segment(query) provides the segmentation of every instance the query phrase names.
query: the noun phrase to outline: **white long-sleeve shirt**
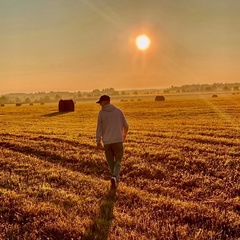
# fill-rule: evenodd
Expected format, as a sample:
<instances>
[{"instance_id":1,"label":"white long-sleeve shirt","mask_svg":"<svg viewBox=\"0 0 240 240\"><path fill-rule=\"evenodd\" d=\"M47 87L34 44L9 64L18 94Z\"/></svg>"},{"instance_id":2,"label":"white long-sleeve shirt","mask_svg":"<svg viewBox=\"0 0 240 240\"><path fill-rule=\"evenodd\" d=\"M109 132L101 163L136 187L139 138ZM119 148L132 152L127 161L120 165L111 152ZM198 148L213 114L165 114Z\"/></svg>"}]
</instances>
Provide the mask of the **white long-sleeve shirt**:
<instances>
[{"instance_id":1,"label":"white long-sleeve shirt","mask_svg":"<svg viewBox=\"0 0 240 240\"><path fill-rule=\"evenodd\" d=\"M124 142L123 135L127 133L129 126L121 109L118 108L112 104L108 104L104 106L103 106L101 110L99 111L97 124L96 133L96 142L99 143L103 141L104 145L120 142Z\"/></svg>"}]
</instances>

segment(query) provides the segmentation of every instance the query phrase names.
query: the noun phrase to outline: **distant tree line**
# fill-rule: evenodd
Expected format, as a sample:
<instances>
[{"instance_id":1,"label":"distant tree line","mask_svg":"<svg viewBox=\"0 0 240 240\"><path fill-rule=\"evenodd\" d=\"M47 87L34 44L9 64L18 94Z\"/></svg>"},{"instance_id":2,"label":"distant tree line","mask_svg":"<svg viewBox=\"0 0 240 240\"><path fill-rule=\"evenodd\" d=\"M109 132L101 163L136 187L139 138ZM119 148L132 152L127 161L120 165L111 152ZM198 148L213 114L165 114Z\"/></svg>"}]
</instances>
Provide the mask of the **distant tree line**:
<instances>
[{"instance_id":1,"label":"distant tree line","mask_svg":"<svg viewBox=\"0 0 240 240\"><path fill-rule=\"evenodd\" d=\"M197 92L203 92L222 91L239 91L240 87L240 83L216 83L212 84L200 84L184 85L179 87L173 86L169 87L171 88L164 89L163 93L178 93Z\"/></svg>"},{"instance_id":2,"label":"distant tree line","mask_svg":"<svg viewBox=\"0 0 240 240\"><path fill-rule=\"evenodd\" d=\"M0 104L1 104L24 103L28 104L33 103L46 103L59 101L62 98L72 98L76 99L82 96L81 92L73 92L75 93L67 92L54 92L53 91L46 93L47 92L29 93L14 93L6 94L2 96L0 96Z\"/></svg>"},{"instance_id":3,"label":"distant tree line","mask_svg":"<svg viewBox=\"0 0 240 240\"><path fill-rule=\"evenodd\" d=\"M72 99L75 101L83 101L89 98L94 97L98 97L104 94L107 94L111 96L137 95L140 94L149 94L172 93L177 93L200 92L225 91L240 91L240 83L216 83L211 85L209 84L200 84L184 85L180 87L172 86L163 90L154 89L130 90L121 91L117 91L113 88L106 88L101 90L95 89L89 92L83 92L79 91L73 92L56 92L52 91L48 92L26 93L11 93L0 96L0 104L9 104L24 103L28 104L33 103L44 103L57 102L61 99Z\"/></svg>"},{"instance_id":4,"label":"distant tree line","mask_svg":"<svg viewBox=\"0 0 240 240\"><path fill-rule=\"evenodd\" d=\"M99 97L99 96L104 94L108 94L112 96L125 95L126 95L130 94L124 91L117 91L113 88L106 88L101 90L97 89L94 90L90 92L83 92L79 91L75 92L57 92L51 91L51 92L23 93L13 93L7 94L0 96L0 104L11 104L20 103L24 104L37 103L44 103L57 102L61 99L72 99L75 101L79 101L87 99L91 97Z\"/></svg>"}]
</instances>

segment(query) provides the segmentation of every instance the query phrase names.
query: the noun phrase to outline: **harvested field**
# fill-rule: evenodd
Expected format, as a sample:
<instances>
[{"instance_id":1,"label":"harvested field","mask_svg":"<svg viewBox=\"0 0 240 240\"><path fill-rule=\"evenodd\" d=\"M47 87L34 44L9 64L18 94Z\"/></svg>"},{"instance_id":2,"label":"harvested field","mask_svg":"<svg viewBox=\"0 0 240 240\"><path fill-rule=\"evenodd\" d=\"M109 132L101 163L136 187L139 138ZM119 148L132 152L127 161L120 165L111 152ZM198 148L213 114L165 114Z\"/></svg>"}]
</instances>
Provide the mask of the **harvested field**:
<instances>
[{"instance_id":1,"label":"harvested field","mask_svg":"<svg viewBox=\"0 0 240 240\"><path fill-rule=\"evenodd\" d=\"M125 152L121 174L121 181L117 191L109 190L109 172L103 151L97 150L95 142L95 130L99 106L93 102L77 103L74 112L60 113L56 104L34 105L22 105L20 109L9 105L1 108L0 117L0 239L122 239L239 239L240 231L240 96L234 95L215 98L208 96L176 96L168 96L168 100L160 103L151 98L133 102L111 101L123 110L130 126L129 134L125 143Z\"/></svg>"}]
</instances>

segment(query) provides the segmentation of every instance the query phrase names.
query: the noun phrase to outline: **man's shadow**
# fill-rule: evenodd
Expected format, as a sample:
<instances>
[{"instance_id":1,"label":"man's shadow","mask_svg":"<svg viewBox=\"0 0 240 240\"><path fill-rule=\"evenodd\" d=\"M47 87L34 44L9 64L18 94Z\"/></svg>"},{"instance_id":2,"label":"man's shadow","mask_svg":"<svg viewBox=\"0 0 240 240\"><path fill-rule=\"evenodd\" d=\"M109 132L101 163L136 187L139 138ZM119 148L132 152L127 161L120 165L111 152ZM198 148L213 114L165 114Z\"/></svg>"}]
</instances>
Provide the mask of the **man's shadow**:
<instances>
[{"instance_id":1,"label":"man's shadow","mask_svg":"<svg viewBox=\"0 0 240 240\"><path fill-rule=\"evenodd\" d=\"M93 223L85 235L83 235L81 239L84 240L91 240L95 239L100 240L107 240L111 226L113 218L113 210L115 201L116 193L116 189L110 189L108 193L102 198L100 208L99 216L95 219Z\"/></svg>"}]
</instances>

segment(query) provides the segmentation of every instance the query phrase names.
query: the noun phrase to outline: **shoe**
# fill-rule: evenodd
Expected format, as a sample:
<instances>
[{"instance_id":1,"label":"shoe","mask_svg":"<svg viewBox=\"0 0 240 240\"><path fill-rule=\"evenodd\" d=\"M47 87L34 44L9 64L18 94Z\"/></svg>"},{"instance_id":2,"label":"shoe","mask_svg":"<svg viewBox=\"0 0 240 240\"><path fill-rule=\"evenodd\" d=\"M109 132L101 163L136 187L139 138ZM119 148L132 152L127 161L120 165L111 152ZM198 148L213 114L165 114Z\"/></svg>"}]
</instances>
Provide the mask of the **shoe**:
<instances>
[{"instance_id":1,"label":"shoe","mask_svg":"<svg viewBox=\"0 0 240 240\"><path fill-rule=\"evenodd\" d=\"M116 177L112 177L111 180L111 187L112 189L116 189L117 187L117 181Z\"/></svg>"}]
</instances>

